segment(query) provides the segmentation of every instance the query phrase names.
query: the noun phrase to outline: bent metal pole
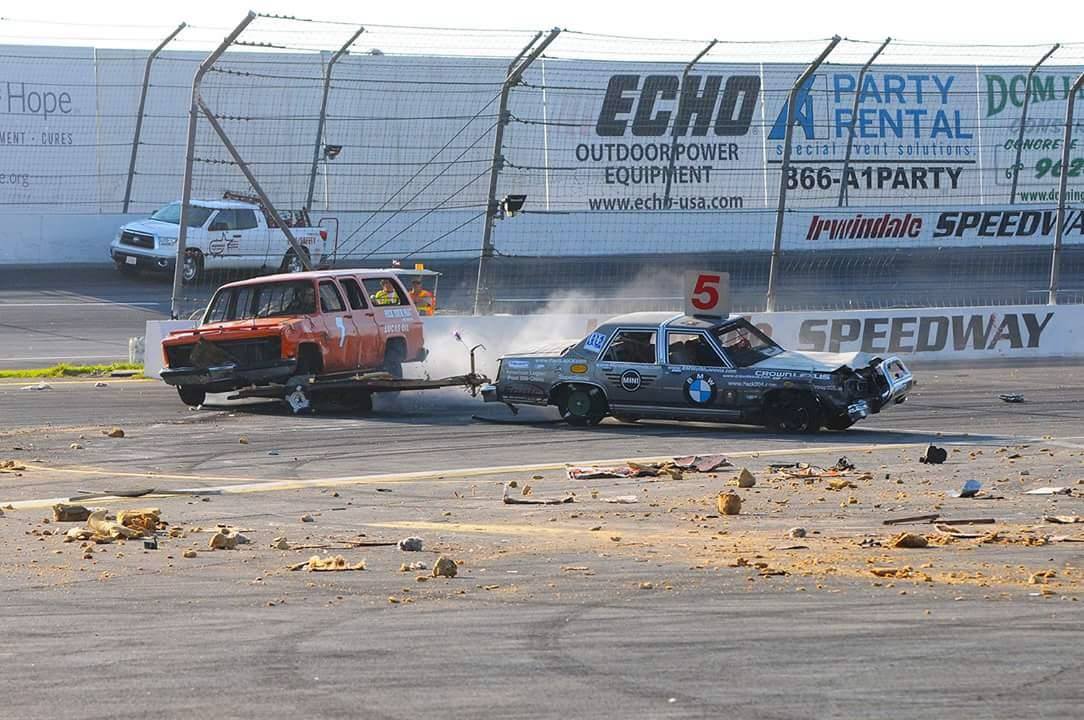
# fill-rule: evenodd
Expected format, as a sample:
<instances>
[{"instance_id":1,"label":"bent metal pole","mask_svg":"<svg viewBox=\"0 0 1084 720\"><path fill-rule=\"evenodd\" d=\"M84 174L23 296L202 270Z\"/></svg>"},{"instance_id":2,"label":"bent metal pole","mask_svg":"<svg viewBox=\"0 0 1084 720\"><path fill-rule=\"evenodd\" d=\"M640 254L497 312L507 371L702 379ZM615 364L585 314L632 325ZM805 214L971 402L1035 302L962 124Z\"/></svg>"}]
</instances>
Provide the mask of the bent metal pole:
<instances>
[{"instance_id":1,"label":"bent metal pole","mask_svg":"<svg viewBox=\"0 0 1084 720\"><path fill-rule=\"evenodd\" d=\"M833 37L827 47L799 77L792 87L788 95L786 124L784 136L784 147L781 165L779 194L772 253L770 260L766 307L767 312L775 311L775 289L777 274L777 265L781 247L784 214L786 206L787 182L793 135L793 128L796 111L796 102L799 91L842 39L838 35Z\"/></svg>"},{"instance_id":2,"label":"bent metal pole","mask_svg":"<svg viewBox=\"0 0 1084 720\"><path fill-rule=\"evenodd\" d=\"M128 214L135 167L140 142L146 101L148 93L150 76L153 62L163 49L170 42L186 27L186 23L183 22L171 33L148 55L145 65L141 93L138 105L134 134L131 151L122 210L123 213Z\"/></svg>"},{"instance_id":3,"label":"bent metal pole","mask_svg":"<svg viewBox=\"0 0 1084 720\"><path fill-rule=\"evenodd\" d=\"M891 41L891 36L884 41L867 61L860 71L857 80L854 101L852 107L851 120L848 126L848 139L840 179L840 192L837 205L841 208L845 202L849 202L849 190L848 181L849 169L857 120L858 107L861 102L863 82L868 70Z\"/></svg>"},{"instance_id":4,"label":"bent metal pole","mask_svg":"<svg viewBox=\"0 0 1084 720\"><path fill-rule=\"evenodd\" d=\"M1032 85L1032 78L1040 66L1059 48L1061 44L1056 44L1031 67L1025 81L1025 92L1016 146L1015 160L1011 170L1012 180L1010 198L1010 204L1015 206L1019 175L1022 168L1021 163L1021 156L1024 139Z\"/></svg>"},{"instance_id":5,"label":"bent metal pole","mask_svg":"<svg viewBox=\"0 0 1084 720\"><path fill-rule=\"evenodd\" d=\"M253 189L256 193L264 209L277 229L282 231L300 263L308 271L313 269L310 256L306 250L296 239L287 223L283 221L270 199L229 138L213 113L200 98L199 108Z\"/></svg>"},{"instance_id":6,"label":"bent metal pole","mask_svg":"<svg viewBox=\"0 0 1084 720\"><path fill-rule=\"evenodd\" d=\"M324 142L324 132L326 121L326 115L332 72L336 62L346 53L350 47L366 29L361 26L339 50L332 55L326 67L324 79L320 111L307 192L305 206L305 211L311 211L314 188L321 146Z\"/></svg>"},{"instance_id":7,"label":"bent metal pole","mask_svg":"<svg viewBox=\"0 0 1084 720\"><path fill-rule=\"evenodd\" d=\"M554 28L542 42L532 50L532 48L542 33L538 32L531 41L510 63L507 76L501 88L497 120L494 130L494 144L483 231L483 238L477 273L473 315L479 315L482 303L482 295L488 295L487 280L487 264L493 253L492 232L497 210L496 192L497 188L497 180L503 161L502 150L504 129L508 119L508 101L511 88L517 84L528 67L556 38L561 32L561 28Z\"/></svg>"},{"instance_id":8,"label":"bent metal pole","mask_svg":"<svg viewBox=\"0 0 1084 720\"><path fill-rule=\"evenodd\" d=\"M1056 217L1055 238L1051 261L1050 281L1048 292L1048 304L1056 306L1060 271L1060 260L1066 216L1069 168L1075 103L1078 92L1084 84L1084 72L1077 77L1070 90L1068 96L1062 153L1057 212Z\"/></svg>"},{"instance_id":9,"label":"bent metal pole","mask_svg":"<svg viewBox=\"0 0 1084 720\"><path fill-rule=\"evenodd\" d=\"M181 297L183 271L187 234L187 224L189 220L196 134L200 111L200 84L203 78L217 60L257 16L255 12L250 11L236 28L200 63L193 78L187 137L184 173L183 177L181 207L171 302L171 319L178 319L178 308Z\"/></svg>"}]
</instances>

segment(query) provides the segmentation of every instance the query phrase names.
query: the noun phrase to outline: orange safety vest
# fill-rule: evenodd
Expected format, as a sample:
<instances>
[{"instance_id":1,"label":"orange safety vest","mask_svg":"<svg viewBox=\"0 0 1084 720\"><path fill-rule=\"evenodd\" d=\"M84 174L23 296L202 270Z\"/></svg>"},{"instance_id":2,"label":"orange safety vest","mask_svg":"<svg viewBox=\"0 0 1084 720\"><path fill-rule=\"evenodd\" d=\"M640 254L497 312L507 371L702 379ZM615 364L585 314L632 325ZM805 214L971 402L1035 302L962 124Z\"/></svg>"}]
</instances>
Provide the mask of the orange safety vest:
<instances>
[{"instance_id":1,"label":"orange safety vest","mask_svg":"<svg viewBox=\"0 0 1084 720\"><path fill-rule=\"evenodd\" d=\"M415 292L412 289L410 293L420 315L433 316L435 312L435 298L433 294L423 288Z\"/></svg>"}]
</instances>

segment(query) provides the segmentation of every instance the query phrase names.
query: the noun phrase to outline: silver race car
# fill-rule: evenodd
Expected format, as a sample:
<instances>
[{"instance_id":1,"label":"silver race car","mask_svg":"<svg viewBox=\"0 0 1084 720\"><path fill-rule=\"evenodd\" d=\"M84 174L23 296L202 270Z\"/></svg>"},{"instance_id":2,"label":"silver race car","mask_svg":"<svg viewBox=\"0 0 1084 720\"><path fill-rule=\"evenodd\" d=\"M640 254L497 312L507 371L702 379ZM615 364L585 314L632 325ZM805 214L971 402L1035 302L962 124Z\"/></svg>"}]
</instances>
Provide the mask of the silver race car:
<instances>
[{"instance_id":1,"label":"silver race car","mask_svg":"<svg viewBox=\"0 0 1084 720\"><path fill-rule=\"evenodd\" d=\"M762 425L781 431L815 432L822 427L840 431L889 405L903 402L915 380L899 357L871 358L856 354L801 353L785 350L743 317L711 318L643 311L612 318L581 341L552 351L502 357L495 382L482 388L484 400L509 404L555 405L568 424L593 426L609 415L627 423L643 418L707 421Z\"/></svg>"}]
</instances>

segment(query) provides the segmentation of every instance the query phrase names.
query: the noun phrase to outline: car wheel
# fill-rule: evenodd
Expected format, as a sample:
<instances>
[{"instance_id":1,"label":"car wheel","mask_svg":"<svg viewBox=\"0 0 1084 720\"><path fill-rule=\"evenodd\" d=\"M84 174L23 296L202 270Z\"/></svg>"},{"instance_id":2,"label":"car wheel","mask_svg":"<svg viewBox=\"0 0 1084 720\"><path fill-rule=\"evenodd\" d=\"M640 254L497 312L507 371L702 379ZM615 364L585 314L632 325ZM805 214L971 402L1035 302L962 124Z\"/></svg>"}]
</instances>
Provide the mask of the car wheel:
<instances>
[{"instance_id":1,"label":"car wheel","mask_svg":"<svg viewBox=\"0 0 1084 720\"><path fill-rule=\"evenodd\" d=\"M825 427L830 430L839 431L845 430L852 426L856 421L852 419L846 414L841 414L828 419L825 423Z\"/></svg>"},{"instance_id":2,"label":"car wheel","mask_svg":"<svg viewBox=\"0 0 1084 720\"><path fill-rule=\"evenodd\" d=\"M305 271L305 264L292 248L285 255L281 267L282 270L287 273L296 273ZM308 252L303 250L306 262L308 259Z\"/></svg>"},{"instance_id":3,"label":"car wheel","mask_svg":"<svg viewBox=\"0 0 1084 720\"><path fill-rule=\"evenodd\" d=\"M200 386L178 386L177 391L182 402L189 406L195 407L204 404L206 397L206 390Z\"/></svg>"},{"instance_id":4,"label":"car wheel","mask_svg":"<svg viewBox=\"0 0 1084 720\"><path fill-rule=\"evenodd\" d=\"M197 251L187 251L182 266L182 283L185 285L193 285L202 277L204 266L203 258L202 254Z\"/></svg>"},{"instance_id":5,"label":"car wheel","mask_svg":"<svg viewBox=\"0 0 1084 720\"><path fill-rule=\"evenodd\" d=\"M600 390L594 387L574 386L564 392L558 404L559 411L563 419L570 425L581 426L598 425L607 414L607 406L605 398Z\"/></svg>"},{"instance_id":6,"label":"car wheel","mask_svg":"<svg viewBox=\"0 0 1084 720\"><path fill-rule=\"evenodd\" d=\"M808 393L786 393L778 396L772 400L768 410L769 427L780 432L797 433L814 433L818 431L822 423L820 406L815 397Z\"/></svg>"}]
</instances>

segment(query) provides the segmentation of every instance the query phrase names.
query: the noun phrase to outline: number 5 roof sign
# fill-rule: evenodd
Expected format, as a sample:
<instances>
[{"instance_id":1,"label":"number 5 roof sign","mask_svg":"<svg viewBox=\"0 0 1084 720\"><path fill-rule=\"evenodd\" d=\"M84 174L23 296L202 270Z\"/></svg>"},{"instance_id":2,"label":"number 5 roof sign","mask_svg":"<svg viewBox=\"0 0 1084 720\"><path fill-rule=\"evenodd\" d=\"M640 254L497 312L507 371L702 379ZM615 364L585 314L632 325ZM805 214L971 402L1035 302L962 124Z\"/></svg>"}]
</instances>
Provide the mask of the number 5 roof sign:
<instances>
[{"instance_id":1,"label":"number 5 roof sign","mask_svg":"<svg viewBox=\"0 0 1084 720\"><path fill-rule=\"evenodd\" d=\"M714 271L684 271L683 276L683 283L685 303L685 314L692 316L710 316L727 317L730 313L729 273Z\"/></svg>"}]
</instances>

